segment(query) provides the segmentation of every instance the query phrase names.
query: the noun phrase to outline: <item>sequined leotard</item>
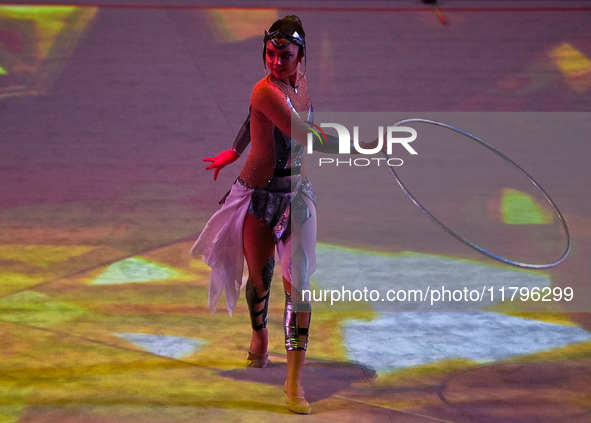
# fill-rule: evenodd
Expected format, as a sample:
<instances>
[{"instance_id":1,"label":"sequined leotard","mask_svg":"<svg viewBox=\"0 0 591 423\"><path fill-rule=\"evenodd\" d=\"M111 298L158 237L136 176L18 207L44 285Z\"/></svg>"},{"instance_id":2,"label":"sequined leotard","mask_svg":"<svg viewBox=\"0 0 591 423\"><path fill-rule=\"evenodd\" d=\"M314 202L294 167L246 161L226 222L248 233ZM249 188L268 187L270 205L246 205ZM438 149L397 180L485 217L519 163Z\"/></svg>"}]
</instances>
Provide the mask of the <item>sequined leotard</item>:
<instances>
[{"instance_id":1,"label":"sequined leotard","mask_svg":"<svg viewBox=\"0 0 591 423\"><path fill-rule=\"evenodd\" d=\"M290 214L300 227L312 214L301 196L304 195L316 205L316 200L311 183L306 178L303 169L303 160L304 146L299 144L276 126L273 126L274 163L273 174L268 179L268 170L260 167L269 167L268 159L251 156L260 154L253 148L237 182L254 190L248 212L268 224L273 230L275 241L286 240L290 234ZM300 83L297 90L279 80L272 77L267 77L268 82L273 84L283 92L290 107L302 120L312 120L312 108L307 93L305 78L300 78ZM234 144L234 148L240 155L251 141L250 126L250 113ZM268 149L262 153L270 156Z\"/></svg>"}]
</instances>

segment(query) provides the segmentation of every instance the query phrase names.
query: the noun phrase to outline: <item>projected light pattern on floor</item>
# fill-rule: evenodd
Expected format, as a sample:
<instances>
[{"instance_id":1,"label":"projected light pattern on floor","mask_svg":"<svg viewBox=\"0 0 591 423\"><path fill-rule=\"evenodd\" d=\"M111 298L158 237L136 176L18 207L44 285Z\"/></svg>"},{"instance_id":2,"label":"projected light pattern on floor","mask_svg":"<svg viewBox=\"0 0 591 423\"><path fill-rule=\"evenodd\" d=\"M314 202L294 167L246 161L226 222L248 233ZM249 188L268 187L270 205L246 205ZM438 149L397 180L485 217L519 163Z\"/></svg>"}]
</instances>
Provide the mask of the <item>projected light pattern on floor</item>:
<instances>
[{"instance_id":1,"label":"projected light pattern on floor","mask_svg":"<svg viewBox=\"0 0 591 423\"><path fill-rule=\"evenodd\" d=\"M56 243L69 231L66 227L46 234L41 247L20 249L27 262L3 258L7 270L41 278L25 289L6 293L0 301L0 332L2 336L0 397L28 405L22 408L2 407L0 416L17 422L40 406L53 407L55 401L83 404L92 403L92 398L101 397L107 405L134 400L178 405L166 408L175 422L184 420L175 410L180 405L209 404L230 418L237 409L243 412L254 392L264 394L266 406L284 410L282 384L286 375L281 323L283 300L280 289L272 289L269 324L271 367L262 373L248 372L243 366L251 328L244 304L239 304L233 316L211 316L207 306L208 267L188 254L192 240L168 243L130 258L116 249L127 245L125 233L112 238L109 228L76 229L77 241L86 240L87 249L76 246L51 249L51 233ZM363 391L367 372L377 372L374 382L384 389L431 384L432 378L485 363L498 363L527 356L529 361L545 360L545 354L587 354L591 347L590 335L564 318L564 325L488 312L371 314L363 320L346 312L327 313L316 306L308 356L307 381L329 374L334 388L319 380L305 387L318 408L325 402L337 406L344 396L373 402L374 390ZM325 286L341 285L345 272L362 284L396 272L397 282L409 287L421 279L433 281L461 274L463 284L474 286L484 279L497 286L517 283L540 286L550 285L548 276L488 266L445 257L417 253L383 254L324 244L318 244L319 269L313 283ZM434 394L404 397L406 407L441 406L441 400ZM21 233L3 231L29 245L40 232L30 225ZM116 405L96 406L114 422L120 409ZM29 378L25 390L14 385L24 377ZM58 276L65 263L75 272ZM134 419L144 419L144 407L138 407ZM56 253L49 262L42 257L51 250ZM279 287L281 270L277 269L274 286ZM365 405L354 412L366 415ZM129 227L129 236L135 236L137 229ZM412 382L400 382L402 377L412 377ZM66 421L60 413L54 421ZM4 256L18 259L6 250ZM82 409L80 420L89 415ZM456 366L447 371L450 360ZM552 407L563 402L552 400Z\"/></svg>"},{"instance_id":2,"label":"projected light pattern on floor","mask_svg":"<svg viewBox=\"0 0 591 423\"><path fill-rule=\"evenodd\" d=\"M85 31L92 23L98 10L96 7L26 5L24 6L0 6L0 98L17 95L31 95L45 92L59 73Z\"/></svg>"},{"instance_id":3,"label":"projected light pattern on floor","mask_svg":"<svg viewBox=\"0 0 591 423\"><path fill-rule=\"evenodd\" d=\"M501 201L501 213L502 221L507 224L521 225L532 224L551 224L554 219L554 215L538 205L533 196L511 189L504 189Z\"/></svg>"},{"instance_id":4,"label":"projected light pattern on floor","mask_svg":"<svg viewBox=\"0 0 591 423\"><path fill-rule=\"evenodd\" d=\"M383 297L381 301L369 303L368 310L391 311L460 311L477 310L501 301L500 295L493 296L493 302L488 294L478 301L436 302L432 304L429 300L409 298L405 301L391 302L382 300L388 290L407 290L420 289L426 294L428 286L438 290L442 285L448 290L475 290L479 291L492 289L495 294L503 286L509 293L509 286L516 286L529 288L550 286L550 278L542 273L528 273L508 267L493 267L485 264L432 255L409 252L398 254L379 254L322 244L318 244L317 251L318 267L313 277L319 289L347 290L364 289L379 291ZM331 309L342 311L351 311L360 303L356 302L341 302Z\"/></svg>"},{"instance_id":5,"label":"projected light pattern on floor","mask_svg":"<svg viewBox=\"0 0 591 423\"><path fill-rule=\"evenodd\" d=\"M92 283L96 285L121 284L130 283L139 283L170 280L183 280L188 277L180 271L167 266L146 260L142 258L133 257L113 264L100 274Z\"/></svg>"},{"instance_id":6,"label":"projected light pattern on floor","mask_svg":"<svg viewBox=\"0 0 591 423\"><path fill-rule=\"evenodd\" d=\"M573 90L579 93L585 93L591 86L591 60L572 45L568 43L564 43L551 51L550 55L555 65L561 72L569 83Z\"/></svg>"},{"instance_id":7,"label":"projected light pattern on floor","mask_svg":"<svg viewBox=\"0 0 591 423\"><path fill-rule=\"evenodd\" d=\"M87 253L95 249L90 246L66 246L44 245L0 245L0 258L22 262L41 267L47 267Z\"/></svg>"},{"instance_id":8,"label":"projected light pattern on floor","mask_svg":"<svg viewBox=\"0 0 591 423\"><path fill-rule=\"evenodd\" d=\"M85 308L76 305L54 300L49 296L35 291L26 290L0 299L0 320L11 322L15 322L38 327L48 327L63 322L73 320L87 312Z\"/></svg>"},{"instance_id":9,"label":"projected light pattern on floor","mask_svg":"<svg viewBox=\"0 0 591 423\"><path fill-rule=\"evenodd\" d=\"M369 321L349 320L344 325L345 337L357 340L348 345L350 358L381 373L412 366L417 366L448 359L464 358L480 363L487 363L511 358L520 355L529 354L590 340L591 334L583 329L486 312L458 313L407 313L384 313L376 319Z\"/></svg>"},{"instance_id":10,"label":"projected light pattern on floor","mask_svg":"<svg viewBox=\"0 0 591 423\"><path fill-rule=\"evenodd\" d=\"M189 356L207 345L206 341L194 338L136 333L116 333L116 335L154 354L177 359L181 359Z\"/></svg>"}]
</instances>

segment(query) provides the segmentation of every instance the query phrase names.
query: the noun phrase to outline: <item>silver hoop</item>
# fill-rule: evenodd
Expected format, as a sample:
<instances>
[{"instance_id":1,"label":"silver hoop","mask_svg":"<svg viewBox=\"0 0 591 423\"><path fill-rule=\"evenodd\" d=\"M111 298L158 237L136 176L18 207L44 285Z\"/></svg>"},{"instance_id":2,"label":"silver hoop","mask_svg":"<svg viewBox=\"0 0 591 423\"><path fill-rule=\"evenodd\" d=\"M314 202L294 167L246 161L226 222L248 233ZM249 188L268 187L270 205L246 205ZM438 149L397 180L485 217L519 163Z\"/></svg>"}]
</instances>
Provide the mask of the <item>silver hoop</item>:
<instances>
[{"instance_id":1,"label":"silver hoop","mask_svg":"<svg viewBox=\"0 0 591 423\"><path fill-rule=\"evenodd\" d=\"M544 269L556 266L566 259L571 249L571 238L569 230L563 216L555 203L545 191L527 172L514 162L491 145L471 134L460 129L444 123L420 118L412 118L397 122L392 126L398 126L403 124L416 122L421 123L425 123L446 128L468 137L473 140L484 146L510 164L532 183L550 204L560 221L567 238L567 247L563 255L557 261L545 264L533 264L514 261L491 252L467 240L445 225L419 203L402 182L392 166L388 164L390 171L397 182L402 189L415 205L427 215L432 221L446 232L461 242L479 252L495 260L518 267L532 269ZM390 159L385 151L384 152L386 159Z\"/></svg>"}]
</instances>

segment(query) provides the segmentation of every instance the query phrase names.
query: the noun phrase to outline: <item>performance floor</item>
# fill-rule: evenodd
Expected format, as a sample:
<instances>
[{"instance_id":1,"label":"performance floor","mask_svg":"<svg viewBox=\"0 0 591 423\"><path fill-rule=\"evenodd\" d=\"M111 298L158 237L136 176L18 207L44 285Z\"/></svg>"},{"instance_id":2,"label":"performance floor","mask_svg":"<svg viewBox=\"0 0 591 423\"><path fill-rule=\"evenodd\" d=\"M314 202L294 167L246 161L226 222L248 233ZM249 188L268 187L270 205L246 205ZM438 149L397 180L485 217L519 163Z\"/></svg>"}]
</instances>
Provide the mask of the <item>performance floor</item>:
<instances>
[{"instance_id":1,"label":"performance floor","mask_svg":"<svg viewBox=\"0 0 591 423\"><path fill-rule=\"evenodd\" d=\"M591 423L591 25L591 1L438 1L438 9L418 1L344 1L324 2L250 1L102 1L93 3L71 2L61 5L0 2L0 423L336 422L465 423L512 422ZM286 363L282 329L283 296L278 268L273 282L269 319L271 364L266 369L246 369L245 359L250 339L250 324L243 295L231 318L222 297L213 316L207 306L209 267L188 251L241 169L244 158L222 170L216 183L201 160L229 147L246 116L252 87L264 74L261 53L263 30L288 13L300 16L308 40L305 72L317 119L341 119L351 128L356 120L391 123L407 118L427 118L452 124L487 141L528 172L555 202L567 222L572 242L571 254L555 268L532 270L500 263L466 246L433 224L406 196L382 161L313 153L305 158L318 200L318 268L311 282L315 295L328 294L315 303L303 386L314 410L310 416L292 415L285 406ZM416 156L397 143L392 155L405 163L395 169L410 191L437 218L465 238L511 260L543 265L561 259L568 241L557 214L536 187L504 160L458 132L414 122ZM370 300L330 301L348 290L359 297L365 288ZM376 126L361 128L362 139L377 136ZM383 301L388 292L397 294L397 301Z\"/></svg>"}]
</instances>

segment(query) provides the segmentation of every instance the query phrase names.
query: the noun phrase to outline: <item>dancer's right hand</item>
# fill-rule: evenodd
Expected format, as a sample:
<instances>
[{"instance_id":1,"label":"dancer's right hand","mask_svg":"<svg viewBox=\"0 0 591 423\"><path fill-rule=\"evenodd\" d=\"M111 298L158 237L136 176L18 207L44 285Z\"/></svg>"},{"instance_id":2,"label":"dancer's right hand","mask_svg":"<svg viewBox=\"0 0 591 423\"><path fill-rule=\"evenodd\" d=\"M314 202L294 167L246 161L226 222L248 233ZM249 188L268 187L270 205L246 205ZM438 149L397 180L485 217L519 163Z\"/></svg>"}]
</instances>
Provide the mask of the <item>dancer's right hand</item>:
<instances>
[{"instance_id":1,"label":"dancer's right hand","mask_svg":"<svg viewBox=\"0 0 591 423\"><path fill-rule=\"evenodd\" d=\"M222 152L218 154L215 158L212 157L203 159L204 162L212 162L212 164L207 167L206 166L206 170L214 169L214 180L217 180L218 172L224 167L232 163L237 160L240 156L234 149L230 149Z\"/></svg>"}]
</instances>

